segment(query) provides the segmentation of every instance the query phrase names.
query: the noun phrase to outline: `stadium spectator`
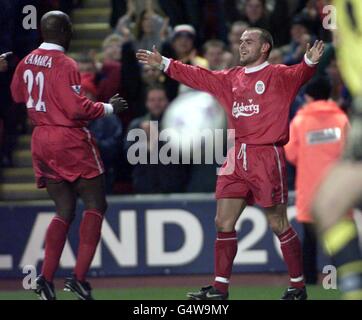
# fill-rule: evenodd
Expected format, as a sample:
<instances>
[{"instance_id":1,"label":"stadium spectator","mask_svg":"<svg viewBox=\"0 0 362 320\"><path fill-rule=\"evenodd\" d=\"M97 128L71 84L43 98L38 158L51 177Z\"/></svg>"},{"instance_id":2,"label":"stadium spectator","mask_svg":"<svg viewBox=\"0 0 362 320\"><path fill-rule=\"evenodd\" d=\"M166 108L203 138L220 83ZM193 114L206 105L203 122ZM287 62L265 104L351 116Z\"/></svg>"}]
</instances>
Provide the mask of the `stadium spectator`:
<instances>
[{"instance_id":1,"label":"stadium spectator","mask_svg":"<svg viewBox=\"0 0 362 320\"><path fill-rule=\"evenodd\" d=\"M309 22L309 26L312 33L316 35L317 37L329 42L331 41L332 35L331 31L323 27L323 21L327 13L323 12L324 7L330 4L328 0L308 0L303 8L299 14L304 16Z\"/></svg>"},{"instance_id":2,"label":"stadium spectator","mask_svg":"<svg viewBox=\"0 0 362 320\"><path fill-rule=\"evenodd\" d=\"M119 19L125 15L130 11L137 16L144 10L150 7L154 8L154 11L161 12L159 4L157 0L111 0L111 8L112 8L110 20L110 24L112 28L116 28Z\"/></svg>"},{"instance_id":3,"label":"stadium spectator","mask_svg":"<svg viewBox=\"0 0 362 320\"><path fill-rule=\"evenodd\" d=\"M272 33L273 37L275 46L278 47L287 43L289 39L288 31L289 23L289 15L288 2L285 0L272 1L260 0L245 0L243 8L243 20L251 26L254 27L258 27L266 29Z\"/></svg>"},{"instance_id":4,"label":"stadium spectator","mask_svg":"<svg viewBox=\"0 0 362 320\"><path fill-rule=\"evenodd\" d=\"M187 167L183 165L173 164L169 164L165 165L160 162L151 165L148 161L147 164L138 164L134 165L132 175L134 192L143 194L154 193L176 193L185 191L187 180ZM168 105L168 101L166 93L163 87L158 86L148 88L146 96L146 107L148 112L145 116L134 119L128 128L128 132L134 129L142 129L147 136L147 146L141 146L147 148L147 160L152 152L158 152L166 142L158 141L159 135L150 136L151 125L150 121L157 121L156 128L160 133L162 117ZM134 143L134 142L126 140L124 144L126 154Z\"/></svg>"},{"instance_id":5,"label":"stadium spectator","mask_svg":"<svg viewBox=\"0 0 362 320\"><path fill-rule=\"evenodd\" d=\"M306 283L312 284L316 284L318 279L317 262L317 237L315 231L314 221L311 215L311 206L313 198L320 183L330 168L340 157L342 153L349 125L348 119L346 115L335 102L329 100L331 89L330 81L326 78L317 77L307 84L305 91L306 105L300 110L292 121L290 127L290 141L285 147L286 156L289 162L293 163L297 168L296 196L297 220L302 224L304 232L303 245L303 251L304 271L306 279Z\"/></svg>"},{"instance_id":6,"label":"stadium spectator","mask_svg":"<svg viewBox=\"0 0 362 320\"><path fill-rule=\"evenodd\" d=\"M246 0L245 2L244 9L244 13L245 21L252 27L258 27L263 28L271 31L271 27L269 19L269 13L268 13L265 0Z\"/></svg>"},{"instance_id":7,"label":"stadium spectator","mask_svg":"<svg viewBox=\"0 0 362 320\"><path fill-rule=\"evenodd\" d=\"M146 87L149 86L149 87L154 86L158 84L162 84L164 82L165 78L165 77L160 70L155 69L147 65L143 65L142 68L142 78L143 82Z\"/></svg>"},{"instance_id":8,"label":"stadium spectator","mask_svg":"<svg viewBox=\"0 0 362 320\"><path fill-rule=\"evenodd\" d=\"M291 41L288 46L288 50L284 55L284 64L288 65L292 65L298 63L302 60L306 47L308 43L312 43L315 39L311 33L310 33L308 20L302 16L297 16L292 20L292 25L290 31L291 37Z\"/></svg>"},{"instance_id":9,"label":"stadium spectator","mask_svg":"<svg viewBox=\"0 0 362 320\"><path fill-rule=\"evenodd\" d=\"M96 85L96 79L97 69L95 60L88 54L83 54L77 58L78 71L79 71L81 79L81 84L85 94L90 100L95 101L98 94L98 89Z\"/></svg>"},{"instance_id":10,"label":"stadium spectator","mask_svg":"<svg viewBox=\"0 0 362 320\"><path fill-rule=\"evenodd\" d=\"M104 39L102 45L102 60L106 62L109 61L115 62L120 62L121 58L121 48L124 43L126 40L122 36L115 34L111 34Z\"/></svg>"},{"instance_id":11,"label":"stadium spectator","mask_svg":"<svg viewBox=\"0 0 362 320\"><path fill-rule=\"evenodd\" d=\"M99 148L101 158L104 165L105 172L104 173L105 177L106 191L107 194L112 194L116 175L116 167L119 160L119 155L121 151L122 125L118 116L113 114L112 115L95 120L91 121L88 127L92 133L94 137Z\"/></svg>"},{"instance_id":12,"label":"stadium spectator","mask_svg":"<svg viewBox=\"0 0 362 320\"><path fill-rule=\"evenodd\" d=\"M173 36L170 43L166 42L164 45L162 53L166 55L190 65L196 65L204 67L208 67L207 60L198 55L196 47L195 48L196 33L195 29L190 25L179 25L174 28ZM189 88L187 88L183 85L181 85L176 81L168 77L165 82L165 86L170 102L180 93L189 90Z\"/></svg>"},{"instance_id":13,"label":"stadium spectator","mask_svg":"<svg viewBox=\"0 0 362 320\"><path fill-rule=\"evenodd\" d=\"M351 102L351 98L348 92L341 75L341 72L338 66L336 57L334 52L331 57L329 64L326 68L326 73L331 82L332 87L331 92L331 98L338 104L347 112L349 108Z\"/></svg>"},{"instance_id":14,"label":"stadium spectator","mask_svg":"<svg viewBox=\"0 0 362 320\"><path fill-rule=\"evenodd\" d=\"M122 17L119 20L116 27L116 32L128 39L133 41L136 50L140 48L152 48L152 45L155 45L160 48L162 44L166 39L170 31L168 17L164 18L155 12L152 1L146 1L146 8L138 15L136 15L136 9L135 4L129 0L126 14Z\"/></svg>"},{"instance_id":15,"label":"stadium spectator","mask_svg":"<svg viewBox=\"0 0 362 320\"><path fill-rule=\"evenodd\" d=\"M282 64L283 62L283 54L281 50L277 48L276 48L271 51L268 61L272 64Z\"/></svg>"},{"instance_id":16,"label":"stadium spectator","mask_svg":"<svg viewBox=\"0 0 362 320\"><path fill-rule=\"evenodd\" d=\"M102 55L103 59L100 65L99 75L98 73L99 80L97 84L98 90L97 100L104 102L108 101L112 96L121 91L121 51L121 47L123 43L123 38L115 34L112 34L105 39L102 46L103 50Z\"/></svg>"},{"instance_id":17,"label":"stadium spectator","mask_svg":"<svg viewBox=\"0 0 362 320\"><path fill-rule=\"evenodd\" d=\"M171 47L172 53L175 59L179 60L185 63L190 63L194 65L207 66L206 60L201 57L197 55L197 50L195 46L196 32L195 28L193 26L185 24L186 25L179 25L175 27L173 31L173 35L171 41Z\"/></svg>"},{"instance_id":18,"label":"stadium spectator","mask_svg":"<svg viewBox=\"0 0 362 320\"><path fill-rule=\"evenodd\" d=\"M166 80L166 78L162 72L147 65L143 65L141 71L141 85L140 83L141 90L138 91L138 96L142 98L138 101L137 108L137 116L143 116L148 112L145 107L145 104L147 92L149 88L153 87L164 86L164 84Z\"/></svg>"},{"instance_id":19,"label":"stadium spectator","mask_svg":"<svg viewBox=\"0 0 362 320\"><path fill-rule=\"evenodd\" d=\"M225 45L222 41L218 40L210 40L205 43L203 47L204 57L207 61L209 69L212 70L220 70L225 68L224 61L223 59L225 51Z\"/></svg>"}]
</instances>

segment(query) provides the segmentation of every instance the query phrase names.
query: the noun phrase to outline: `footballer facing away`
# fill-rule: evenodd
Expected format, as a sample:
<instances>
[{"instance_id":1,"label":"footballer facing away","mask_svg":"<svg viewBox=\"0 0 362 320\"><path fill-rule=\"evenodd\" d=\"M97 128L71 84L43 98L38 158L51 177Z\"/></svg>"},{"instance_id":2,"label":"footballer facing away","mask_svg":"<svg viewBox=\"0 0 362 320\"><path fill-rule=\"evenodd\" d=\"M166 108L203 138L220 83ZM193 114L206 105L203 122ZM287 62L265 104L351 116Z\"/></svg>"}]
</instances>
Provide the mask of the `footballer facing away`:
<instances>
[{"instance_id":1,"label":"footballer facing away","mask_svg":"<svg viewBox=\"0 0 362 320\"><path fill-rule=\"evenodd\" d=\"M273 39L268 31L258 28L249 28L241 35L239 52L241 67L236 67L229 70L213 71L189 65L161 56L154 46L153 51L139 50L137 56L140 62L161 69L170 77L192 88L210 93L216 97L226 111L230 128L235 129L235 147L228 151L227 160L222 168L226 168L231 159L235 159L235 168L232 174L218 176L216 191L217 206L216 219L217 236L215 244L215 278L213 284L198 291L188 293L188 298L194 300L223 300L228 298L228 289L233 263L237 250L237 237L234 225L247 204L256 204L264 208L270 227L280 240L281 249L290 277L290 286L285 292L281 299L290 300L305 300L307 296L303 275L301 245L298 236L289 223L287 217L287 191L285 160L283 147L289 140L289 131L288 118L290 105L294 100L301 86L307 82L313 75L324 50L323 41L316 41L312 47L308 46L303 61L295 66L270 65L267 60L273 45Z\"/></svg>"},{"instance_id":2,"label":"footballer facing away","mask_svg":"<svg viewBox=\"0 0 362 320\"><path fill-rule=\"evenodd\" d=\"M61 11L50 11L43 16L41 22L41 30L44 41L39 48L27 55L18 65L11 84L11 89L14 100L18 103L26 103L28 114L34 126L31 145L33 166L38 187L46 189L51 199L55 202L56 214L48 228L45 241L45 256L41 274L36 281L37 287L35 291L43 300L52 300L56 299L53 283L53 278L61 256L69 228L75 214L77 195L83 200L85 208L79 232L80 238L76 264L73 276L65 280L65 289L72 291L82 300L92 299L91 288L85 278L100 238L102 221L107 207L104 182L103 167L95 141L86 127L89 120L96 119L114 113L118 113L127 108L127 103L116 95L111 99L109 104L100 102L94 103L82 95L79 75L75 61L65 55L72 36L72 25L68 16Z\"/></svg>"}]
</instances>

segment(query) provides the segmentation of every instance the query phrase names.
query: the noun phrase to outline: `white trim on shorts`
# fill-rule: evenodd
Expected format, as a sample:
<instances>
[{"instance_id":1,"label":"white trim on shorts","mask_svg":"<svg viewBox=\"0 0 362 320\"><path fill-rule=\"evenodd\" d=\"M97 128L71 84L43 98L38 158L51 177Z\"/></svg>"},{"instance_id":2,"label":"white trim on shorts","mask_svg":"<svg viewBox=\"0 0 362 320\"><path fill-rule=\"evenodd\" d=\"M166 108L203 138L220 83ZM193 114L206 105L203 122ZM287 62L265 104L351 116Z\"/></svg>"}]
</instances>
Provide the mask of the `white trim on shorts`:
<instances>
[{"instance_id":1,"label":"white trim on shorts","mask_svg":"<svg viewBox=\"0 0 362 320\"><path fill-rule=\"evenodd\" d=\"M91 135L89 130L86 128L84 127L82 128L87 134L88 141L91 146L94 157L100 174L104 174L102 173L104 172L97 155L97 153L91 139Z\"/></svg>"},{"instance_id":2,"label":"white trim on shorts","mask_svg":"<svg viewBox=\"0 0 362 320\"><path fill-rule=\"evenodd\" d=\"M284 201L284 191L283 180L282 169L281 165L280 156L277 148L274 143L274 145L273 146L277 156L278 167L280 179L281 191L281 202L283 205Z\"/></svg>"}]
</instances>

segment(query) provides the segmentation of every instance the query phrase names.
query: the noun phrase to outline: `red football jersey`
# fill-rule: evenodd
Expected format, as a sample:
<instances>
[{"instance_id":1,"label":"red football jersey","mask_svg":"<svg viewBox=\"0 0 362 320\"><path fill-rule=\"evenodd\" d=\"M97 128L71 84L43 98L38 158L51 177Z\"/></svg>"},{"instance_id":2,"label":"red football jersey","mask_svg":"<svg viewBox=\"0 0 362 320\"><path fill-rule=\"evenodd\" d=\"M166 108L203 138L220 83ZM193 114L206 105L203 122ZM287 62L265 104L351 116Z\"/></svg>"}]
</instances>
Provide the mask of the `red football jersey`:
<instances>
[{"instance_id":1,"label":"red football jersey","mask_svg":"<svg viewBox=\"0 0 362 320\"><path fill-rule=\"evenodd\" d=\"M32 136L31 146L33 166L38 187L42 188L46 186L46 179L72 182L80 178L91 179L103 173L104 169L95 141L86 127L88 120L92 120L113 112L113 106L103 103L95 103L83 96L80 84L81 80L74 60L66 56L63 48L55 44L43 43L40 47L29 54L18 65L12 81L11 88L13 99L18 103L22 102L26 103L29 116L35 126Z\"/></svg>"},{"instance_id":2,"label":"red football jersey","mask_svg":"<svg viewBox=\"0 0 362 320\"><path fill-rule=\"evenodd\" d=\"M19 103L23 102L26 103L29 117L35 126L49 125L53 126L76 127L85 127L88 120L96 119L112 112L112 107L107 104L99 103L95 103L82 95L80 75L75 61L64 54L63 48L54 44L47 43L43 43L40 47L29 54L19 63L14 74L11 85L11 90L14 101Z\"/></svg>"},{"instance_id":3,"label":"red football jersey","mask_svg":"<svg viewBox=\"0 0 362 320\"><path fill-rule=\"evenodd\" d=\"M189 65L170 59L166 72L172 78L192 88L210 93L215 96L224 108L228 118L229 128L235 129L235 137L244 143L260 145L267 144L274 144L285 145L289 139L289 130L288 119L290 106L294 100L301 86L313 76L316 68L307 64L305 61L293 66L277 65L272 65L267 62L254 68L236 67L228 70L212 71L199 67Z\"/></svg>"}]
</instances>

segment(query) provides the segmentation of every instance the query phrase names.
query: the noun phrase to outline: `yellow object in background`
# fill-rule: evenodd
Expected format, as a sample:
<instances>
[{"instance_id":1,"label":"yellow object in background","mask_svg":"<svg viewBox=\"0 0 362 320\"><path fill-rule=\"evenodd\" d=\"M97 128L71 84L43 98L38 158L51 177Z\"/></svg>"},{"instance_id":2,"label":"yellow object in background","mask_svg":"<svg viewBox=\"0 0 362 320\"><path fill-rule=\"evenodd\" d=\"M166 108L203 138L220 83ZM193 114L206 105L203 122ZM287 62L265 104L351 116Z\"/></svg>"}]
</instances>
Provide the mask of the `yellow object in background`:
<instances>
[{"instance_id":1,"label":"yellow object in background","mask_svg":"<svg viewBox=\"0 0 362 320\"><path fill-rule=\"evenodd\" d=\"M347 85L353 96L362 96L362 0L334 0L334 5L336 6L338 42L337 54L340 70Z\"/></svg>"}]
</instances>

